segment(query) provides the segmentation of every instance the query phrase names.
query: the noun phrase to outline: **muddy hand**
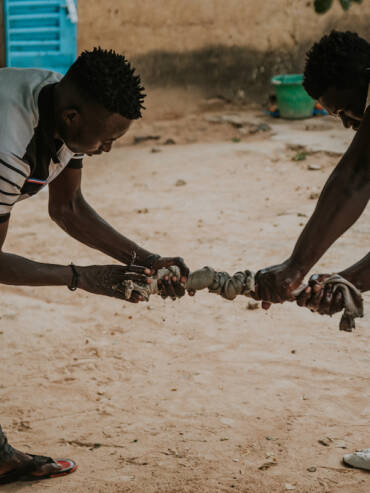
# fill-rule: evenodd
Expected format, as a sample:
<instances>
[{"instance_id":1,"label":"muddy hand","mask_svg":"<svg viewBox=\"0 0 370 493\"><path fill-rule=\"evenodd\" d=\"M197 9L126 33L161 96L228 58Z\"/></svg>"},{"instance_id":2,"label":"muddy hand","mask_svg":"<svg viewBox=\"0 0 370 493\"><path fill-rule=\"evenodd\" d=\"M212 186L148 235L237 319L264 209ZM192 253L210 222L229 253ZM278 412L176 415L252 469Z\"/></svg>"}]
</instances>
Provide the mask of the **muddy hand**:
<instances>
[{"instance_id":1,"label":"muddy hand","mask_svg":"<svg viewBox=\"0 0 370 493\"><path fill-rule=\"evenodd\" d=\"M133 265L128 266L108 265L106 266L98 266L76 267L79 277L78 287L92 293L113 297L135 303L143 301L143 297L138 293L133 291L129 299L127 299L126 292L122 281L132 281L141 284L150 284L153 280L149 277L152 271L146 267Z\"/></svg>"},{"instance_id":2,"label":"muddy hand","mask_svg":"<svg viewBox=\"0 0 370 493\"><path fill-rule=\"evenodd\" d=\"M291 301L295 300L294 292L302 284L303 276L298 266L288 260L280 264L258 271L255 278L255 291L253 297L257 300L262 300L262 306L264 309L268 309L272 303L282 303L286 301Z\"/></svg>"},{"instance_id":3,"label":"muddy hand","mask_svg":"<svg viewBox=\"0 0 370 493\"><path fill-rule=\"evenodd\" d=\"M344 301L342 293L339 291L335 294L333 294L333 287L331 284L323 285L324 281L332 275L330 274L314 274L310 279L308 285L302 293L297 298L297 304L300 306L304 306L310 309L311 311L316 312L322 315L332 315L343 310L344 306Z\"/></svg>"},{"instance_id":4,"label":"muddy hand","mask_svg":"<svg viewBox=\"0 0 370 493\"><path fill-rule=\"evenodd\" d=\"M162 268L166 268L170 271L169 275L158 281L158 287L161 297L165 300L168 296L173 300L184 296L185 292L185 284L190 272L184 261L181 257L160 257L155 260L151 266L152 270L155 272ZM177 266L180 271L180 276L171 273L171 266Z\"/></svg>"}]
</instances>

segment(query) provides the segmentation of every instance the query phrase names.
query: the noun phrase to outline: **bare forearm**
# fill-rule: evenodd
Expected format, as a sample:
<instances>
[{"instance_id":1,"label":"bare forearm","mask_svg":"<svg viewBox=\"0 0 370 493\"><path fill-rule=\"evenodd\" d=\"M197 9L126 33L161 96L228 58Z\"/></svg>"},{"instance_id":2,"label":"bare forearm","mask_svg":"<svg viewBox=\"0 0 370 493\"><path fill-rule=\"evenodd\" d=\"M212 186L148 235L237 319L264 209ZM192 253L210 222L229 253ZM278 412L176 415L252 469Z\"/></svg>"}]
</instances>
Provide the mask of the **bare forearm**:
<instances>
[{"instance_id":1,"label":"bare forearm","mask_svg":"<svg viewBox=\"0 0 370 493\"><path fill-rule=\"evenodd\" d=\"M38 286L52 286L69 285L72 277L72 272L69 266L41 263L35 262L23 257L9 253L0 252L0 283L11 285Z\"/></svg>"},{"instance_id":2,"label":"bare forearm","mask_svg":"<svg viewBox=\"0 0 370 493\"><path fill-rule=\"evenodd\" d=\"M353 225L360 216L365 208L369 200L369 192L360 188L349 190L346 185L343 185L342 177L338 179L334 176L327 184L323 192L316 209L299 238L297 242L291 257L294 262L302 267L304 273L307 273L311 268L323 255L328 249L347 229ZM356 199L352 196L356 194Z\"/></svg>"},{"instance_id":3,"label":"bare forearm","mask_svg":"<svg viewBox=\"0 0 370 493\"><path fill-rule=\"evenodd\" d=\"M323 190L315 210L297 242L291 257L292 261L302 267L303 272L307 273L333 243L359 218L370 198L370 141L368 137L370 130L370 113L365 120L347 152L329 178Z\"/></svg>"},{"instance_id":4,"label":"bare forearm","mask_svg":"<svg viewBox=\"0 0 370 493\"><path fill-rule=\"evenodd\" d=\"M370 290L370 251L365 257L355 264L339 273L343 277L348 280L357 287L360 291L364 292Z\"/></svg>"},{"instance_id":5,"label":"bare forearm","mask_svg":"<svg viewBox=\"0 0 370 493\"><path fill-rule=\"evenodd\" d=\"M123 263L130 264L135 254L135 263L139 264L143 262L151 253L122 235L111 226L102 218L96 212L84 199L81 194L73 205L73 207L65 207L57 216L53 217L57 224L71 236L77 240L110 256Z\"/></svg>"}]
</instances>

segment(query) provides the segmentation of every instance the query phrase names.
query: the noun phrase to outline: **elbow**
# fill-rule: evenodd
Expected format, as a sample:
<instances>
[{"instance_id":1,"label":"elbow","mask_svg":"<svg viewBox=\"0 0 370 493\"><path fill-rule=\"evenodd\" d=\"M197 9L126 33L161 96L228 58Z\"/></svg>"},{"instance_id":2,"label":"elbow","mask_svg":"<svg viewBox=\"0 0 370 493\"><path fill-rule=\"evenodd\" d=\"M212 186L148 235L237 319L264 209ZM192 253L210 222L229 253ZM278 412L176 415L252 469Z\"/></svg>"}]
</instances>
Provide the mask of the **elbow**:
<instances>
[{"instance_id":1,"label":"elbow","mask_svg":"<svg viewBox=\"0 0 370 493\"><path fill-rule=\"evenodd\" d=\"M348 185L350 195L356 193L368 199L369 199L370 195L370 170L369 166L358 168L353 174L352 179Z\"/></svg>"},{"instance_id":2,"label":"elbow","mask_svg":"<svg viewBox=\"0 0 370 493\"><path fill-rule=\"evenodd\" d=\"M355 195L366 196L369 198L370 194L370 168L365 162L359 162L349 170L349 172L342 176L340 176L340 184L337 191L341 190L344 197L351 198ZM333 177L335 181L336 176L335 171ZM338 175L339 178L339 172Z\"/></svg>"},{"instance_id":3,"label":"elbow","mask_svg":"<svg viewBox=\"0 0 370 493\"><path fill-rule=\"evenodd\" d=\"M71 222L73 218L76 214L77 210L76 204L73 201L65 203L56 205L57 204L49 203L49 215L52 220L59 226L64 230L68 230L68 226Z\"/></svg>"}]
</instances>

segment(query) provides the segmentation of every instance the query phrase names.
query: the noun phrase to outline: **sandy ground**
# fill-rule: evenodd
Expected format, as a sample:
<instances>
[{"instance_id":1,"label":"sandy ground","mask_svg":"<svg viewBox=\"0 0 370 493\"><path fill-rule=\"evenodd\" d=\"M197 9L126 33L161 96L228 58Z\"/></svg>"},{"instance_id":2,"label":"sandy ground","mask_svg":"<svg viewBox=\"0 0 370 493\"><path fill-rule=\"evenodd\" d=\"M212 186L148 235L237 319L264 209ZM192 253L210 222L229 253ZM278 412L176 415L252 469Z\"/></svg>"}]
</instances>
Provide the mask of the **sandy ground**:
<instances>
[{"instance_id":1,"label":"sandy ground","mask_svg":"<svg viewBox=\"0 0 370 493\"><path fill-rule=\"evenodd\" d=\"M0 417L12 444L23 450L76 459L80 470L69 477L36 483L4 486L1 491L80 493L225 492L369 493L370 475L341 465L342 453L370 446L369 415L369 315L358 322L356 332L349 334L338 331L338 317L324 318L291 304L275 306L268 312L247 309L248 300L242 297L231 303L205 292L173 302L153 297L149 303L136 306L105 298L59 288L3 287L0 323ZM328 118L298 122L272 122L272 130L251 135L248 122L240 130L227 123L208 123L208 117L224 113L173 115L171 120L139 122L126 139L129 144L134 136L161 135L157 141L117 147L107 156L86 160L83 185L86 197L115 227L148 248L165 255L182 255L193 270L207 264L231 272L248 267L254 270L285 260L315 204L314 198L352 136ZM110 259L72 240L47 218L47 192L16 206L5 249L35 259L66 264L72 260L77 264L110 263ZM316 271L337 271L361 258L369 250L370 224L368 210L348 234L344 235L318 265ZM267 122L251 110L238 116L255 124ZM298 145L317 151L308 155ZM177 145L162 145L170 137ZM318 163L321 169L307 169ZM327 447L318 442L326 438Z\"/></svg>"}]
</instances>

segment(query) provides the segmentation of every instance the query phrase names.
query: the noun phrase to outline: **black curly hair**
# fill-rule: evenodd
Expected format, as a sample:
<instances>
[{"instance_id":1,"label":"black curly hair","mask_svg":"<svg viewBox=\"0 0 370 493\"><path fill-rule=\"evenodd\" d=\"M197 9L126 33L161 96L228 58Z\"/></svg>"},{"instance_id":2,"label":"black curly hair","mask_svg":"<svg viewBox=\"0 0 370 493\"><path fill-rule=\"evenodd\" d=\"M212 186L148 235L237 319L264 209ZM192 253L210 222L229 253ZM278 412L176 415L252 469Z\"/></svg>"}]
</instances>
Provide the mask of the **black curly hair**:
<instances>
[{"instance_id":1,"label":"black curly hair","mask_svg":"<svg viewBox=\"0 0 370 493\"><path fill-rule=\"evenodd\" d=\"M104 106L106 110L112 113L118 113L127 118L133 120L141 117L141 109L146 109L143 105L143 101L145 97L144 88L141 84L140 76L135 75L135 71L125 57L112 50L105 50L99 47L95 47L92 51L83 51L67 72L66 78L71 80L77 87L80 91L82 95L86 95L92 100Z\"/></svg>"},{"instance_id":2,"label":"black curly hair","mask_svg":"<svg viewBox=\"0 0 370 493\"><path fill-rule=\"evenodd\" d=\"M364 74L364 69L370 67L370 44L356 33L350 32L341 32L333 30L329 35L325 35L321 40L313 45L306 55L306 61L303 85L310 96L315 99L320 98L326 91L329 87L333 86L339 89L348 89L363 80Z\"/></svg>"}]
</instances>

